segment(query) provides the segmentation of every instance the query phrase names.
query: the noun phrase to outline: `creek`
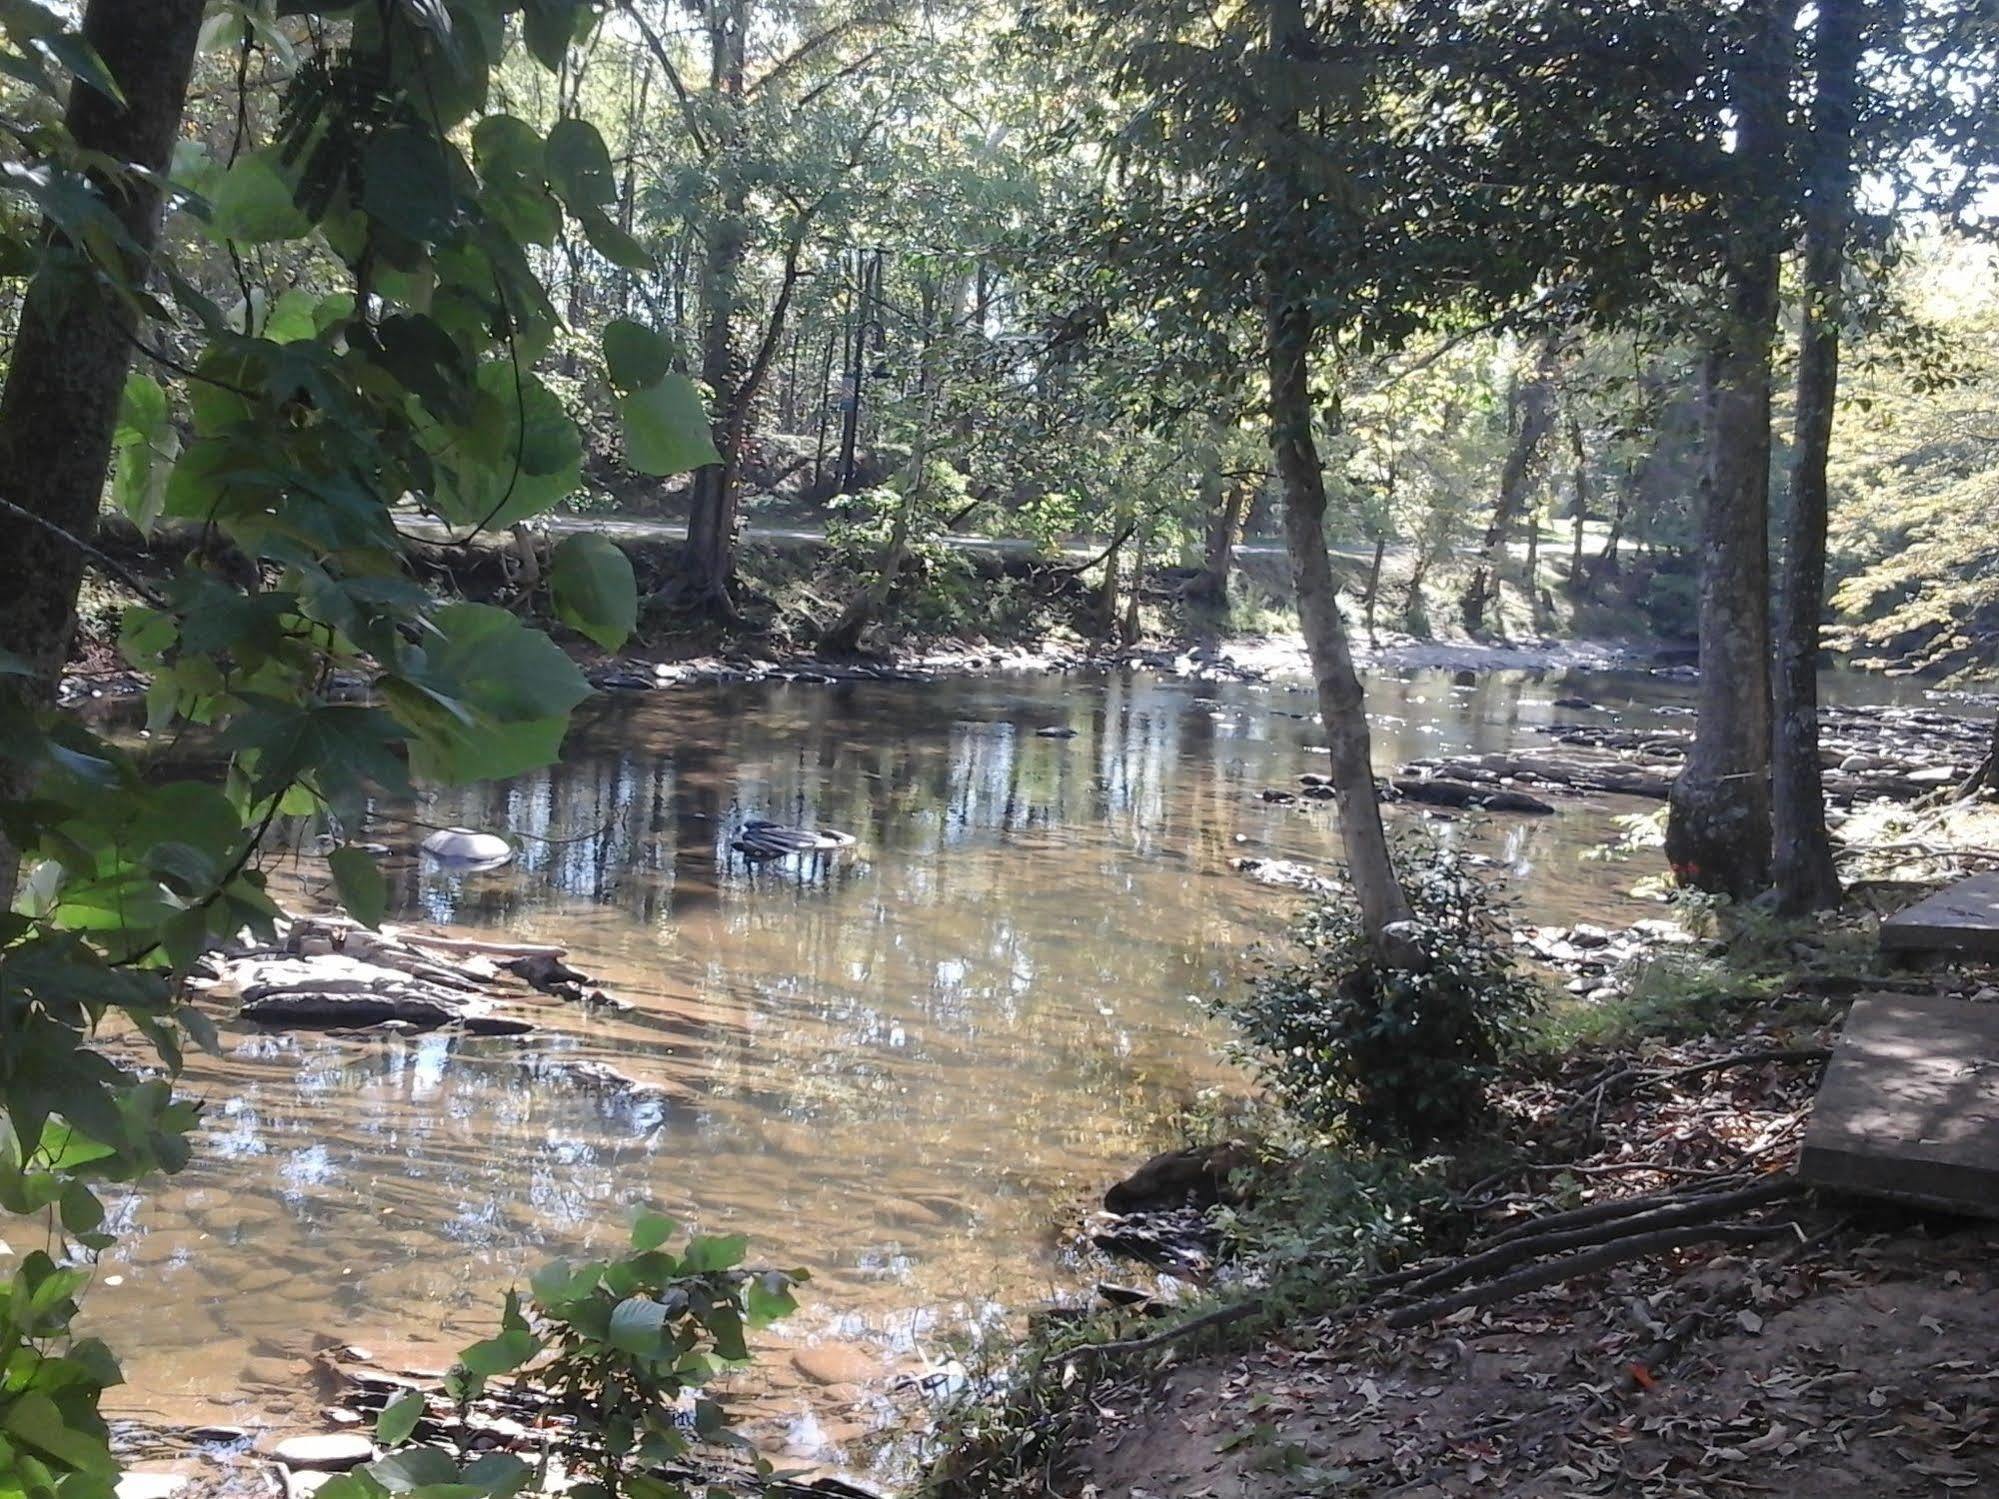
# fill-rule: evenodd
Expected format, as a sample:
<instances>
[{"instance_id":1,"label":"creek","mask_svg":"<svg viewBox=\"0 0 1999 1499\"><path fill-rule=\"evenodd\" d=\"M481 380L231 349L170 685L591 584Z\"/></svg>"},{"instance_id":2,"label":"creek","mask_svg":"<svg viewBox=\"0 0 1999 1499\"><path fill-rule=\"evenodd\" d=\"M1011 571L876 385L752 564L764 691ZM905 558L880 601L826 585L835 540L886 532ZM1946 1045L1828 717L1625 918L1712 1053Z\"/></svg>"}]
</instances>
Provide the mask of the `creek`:
<instances>
[{"instance_id":1,"label":"creek","mask_svg":"<svg viewBox=\"0 0 1999 1499\"><path fill-rule=\"evenodd\" d=\"M1242 984L1282 929L1298 897L1256 884L1230 865L1244 855L1327 864L1338 852L1330 807L1267 805L1258 794L1324 765L1311 698L1297 687L1111 674L889 683L700 687L596 700L581 712L559 765L503 785L428 794L367 832L392 846L393 919L563 945L632 1010L592 1015L555 1003L527 1040L282 1034L225 1021L221 1057L193 1056L185 1082L207 1105L193 1165L124 1199L87 1305L90 1326L118 1348L129 1381L109 1404L148 1421L316 1429L313 1351L347 1343L419 1369L492 1330L500 1293L545 1259L620 1243L634 1207L650 1203L703 1230L748 1233L756 1260L811 1268L802 1314L769 1339L750 1385L761 1445L790 1459L880 1473L917 1397L895 1386L1018 1324L1025 1307L1086 1288L1109 1270L1076 1247L1073 1225L1106 1182L1170 1138L1174 1119L1204 1095L1244 1089L1202 1002ZM1534 725L1577 720L1685 724L1686 685L1640 672L1476 675L1429 670L1376 676L1370 689L1378 762L1535 744ZM1654 865L1585 858L1643 803L1589 796L1546 818L1493 816L1470 825L1482 849L1506 865L1526 919L1623 925L1658 909L1623 893ZM453 876L412 854L426 824L507 832L521 851L504 869ZM850 831L851 852L753 865L729 846L746 818ZM565 1086L522 1065L524 1055L601 1062L663 1091L640 1098ZM324 863L294 854L275 874L296 898L327 898ZM1392 817L1461 827L1456 817L1400 806ZM1553 703L1577 694L1600 706L1586 715Z\"/></svg>"}]
</instances>

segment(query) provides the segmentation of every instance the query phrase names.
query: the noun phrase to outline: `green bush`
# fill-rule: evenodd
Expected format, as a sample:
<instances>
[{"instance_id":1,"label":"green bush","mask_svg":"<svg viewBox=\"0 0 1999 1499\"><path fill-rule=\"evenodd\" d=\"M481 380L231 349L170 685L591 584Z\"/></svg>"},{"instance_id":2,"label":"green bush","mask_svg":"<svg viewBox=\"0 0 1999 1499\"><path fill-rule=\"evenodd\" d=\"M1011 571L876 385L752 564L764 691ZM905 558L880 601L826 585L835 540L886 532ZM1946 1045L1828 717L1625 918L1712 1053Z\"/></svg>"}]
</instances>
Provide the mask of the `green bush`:
<instances>
[{"instance_id":1,"label":"green bush","mask_svg":"<svg viewBox=\"0 0 1999 1499\"><path fill-rule=\"evenodd\" d=\"M1398 871L1414 909L1421 967L1385 970L1376 960L1354 905L1336 896L1307 908L1293 931L1301 956L1261 978L1247 996L1221 1007L1242 1031L1245 1052L1284 1107L1311 1130L1343 1130L1363 1141L1404 1147L1460 1138L1485 1115L1487 1086L1505 1049L1521 1032L1541 993L1512 963L1501 903L1460 851L1432 844L1403 842L1395 850Z\"/></svg>"}]
</instances>

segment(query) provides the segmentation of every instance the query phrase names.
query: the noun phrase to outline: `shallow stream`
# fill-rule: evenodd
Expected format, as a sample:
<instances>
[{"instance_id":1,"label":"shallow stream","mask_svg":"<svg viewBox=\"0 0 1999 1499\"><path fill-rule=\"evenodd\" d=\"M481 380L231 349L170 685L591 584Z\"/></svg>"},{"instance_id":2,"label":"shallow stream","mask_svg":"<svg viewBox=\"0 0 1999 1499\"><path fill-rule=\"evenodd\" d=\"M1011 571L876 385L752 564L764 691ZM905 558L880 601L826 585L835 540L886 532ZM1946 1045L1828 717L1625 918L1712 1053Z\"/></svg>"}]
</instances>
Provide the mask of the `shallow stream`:
<instances>
[{"instance_id":1,"label":"shallow stream","mask_svg":"<svg viewBox=\"0 0 1999 1499\"><path fill-rule=\"evenodd\" d=\"M653 1204L702 1229L747 1232L764 1261L811 1267L804 1308L755 1379L767 1444L798 1459L867 1468L881 1432L902 1423L892 1385L1053 1295L1076 1292L1106 1272L1074 1251L1072 1228L1091 1196L1170 1135L1173 1119L1208 1089L1241 1090L1202 1002L1241 984L1296 902L1230 868L1244 854L1325 863L1338 852L1329 808L1266 805L1257 794L1324 765L1311 699L1298 688L1124 676L686 689L599 701L578 720L559 766L506 785L430 797L415 817L518 835L522 855L501 871L453 878L404 854L390 861L397 918L560 944L635 1010L592 1020L552 1001L529 1042L432 1036L360 1040L225 1027L223 1057L193 1059L187 1083L208 1100L208 1121L189 1170L125 1203L120 1246L87 1298L89 1319L121 1352L129 1382L115 1404L158 1420L314 1427L313 1349L351 1342L416 1369L489 1332L500 1292L546 1258L620 1243L634 1205ZM1533 725L1578 717L1552 700L1580 694L1637 726L1684 711L1685 686L1634 672L1546 679L1421 671L1371 685L1378 761L1534 744ZM1649 865L1584 859L1637 804L1592 797L1543 818L1492 817L1477 836L1508 865L1529 918L1626 922L1651 909L1621 894ZM751 867L728 844L750 817L849 830L859 843L848 855ZM668 1103L593 1093L536 1076L524 1056L598 1059L669 1091ZM283 874L307 896L325 884L323 867L301 859ZM371 834L406 850L422 833L387 821Z\"/></svg>"}]
</instances>

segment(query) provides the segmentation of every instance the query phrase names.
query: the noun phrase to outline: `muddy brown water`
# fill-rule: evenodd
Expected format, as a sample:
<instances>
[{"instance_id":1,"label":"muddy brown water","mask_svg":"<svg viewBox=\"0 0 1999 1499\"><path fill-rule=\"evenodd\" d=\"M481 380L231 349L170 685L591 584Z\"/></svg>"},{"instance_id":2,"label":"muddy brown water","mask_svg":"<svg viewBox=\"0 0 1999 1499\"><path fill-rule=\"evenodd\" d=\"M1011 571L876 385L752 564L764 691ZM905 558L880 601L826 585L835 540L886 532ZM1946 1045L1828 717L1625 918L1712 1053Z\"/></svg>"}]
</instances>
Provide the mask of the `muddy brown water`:
<instances>
[{"instance_id":1,"label":"muddy brown water","mask_svg":"<svg viewBox=\"0 0 1999 1499\"><path fill-rule=\"evenodd\" d=\"M491 1331L500 1292L548 1257L616 1247L636 1205L653 1204L704 1230L748 1233L762 1261L811 1267L802 1313L769 1341L749 1386L763 1444L792 1458L879 1473L917 1398L896 1385L1017 1324L1023 1309L1116 1272L1075 1248L1073 1227L1091 1196L1172 1133L1174 1118L1203 1096L1243 1090L1202 1003L1241 984L1296 902L1230 868L1244 854L1324 863L1338 852L1328 808L1267 806L1256 795L1323 764L1310 698L1297 688L1120 676L688 689L598 702L580 717L558 766L501 786L425 796L412 816L517 835L521 857L501 871L452 877L407 855L422 829L382 819L398 919L565 945L634 1010L593 1019L550 1001L528 1041L336 1038L225 1026L222 1056L193 1058L186 1083L208 1106L193 1165L123 1202L86 1314L124 1359L118 1411L160 1421L311 1430L320 1404L306 1355L350 1343L418 1368ZM1417 674L1372 683L1378 761L1534 743L1533 724L1586 718L1551 701L1581 693L1629 723L1669 721L1688 689L1645 675ZM1655 909L1621 893L1649 866L1583 858L1635 804L1594 797L1546 818L1490 818L1474 836L1507 864L1528 918L1627 922ZM850 854L753 867L728 846L749 817L846 829L859 839ZM665 1103L590 1093L525 1065L547 1056L600 1060L669 1091ZM306 899L325 887L323 866L301 856L277 873Z\"/></svg>"}]
</instances>

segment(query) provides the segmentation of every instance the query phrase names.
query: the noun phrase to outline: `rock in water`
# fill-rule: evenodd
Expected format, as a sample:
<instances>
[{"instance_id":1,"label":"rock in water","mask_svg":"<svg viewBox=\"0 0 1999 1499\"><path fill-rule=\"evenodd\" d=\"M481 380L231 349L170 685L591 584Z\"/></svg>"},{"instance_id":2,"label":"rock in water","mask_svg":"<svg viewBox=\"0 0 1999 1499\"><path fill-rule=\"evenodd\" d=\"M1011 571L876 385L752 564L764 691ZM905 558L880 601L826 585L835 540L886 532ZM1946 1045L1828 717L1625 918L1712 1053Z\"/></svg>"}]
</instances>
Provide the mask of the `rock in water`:
<instances>
[{"instance_id":1,"label":"rock in water","mask_svg":"<svg viewBox=\"0 0 1999 1499\"><path fill-rule=\"evenodd\" d=\"M324 1472L345 1471L371 1460L376 1452L372 1441L358 1432L297 1436L282 1440L272 1450L272 1456L289 1468Z\"/></svg>"},{"instance_id":2,"label":"rock in water","mask_svg":"<svg viewBox=\"0 0 1999 1499\"><path fill-rule=\"evenodd\" d=\"M754 861L773 860L799 854L828 853L852 847L856 841L851 835L830 830L787 827L754 818L745 823L741 833L730 843L733 849Z\"/></svg>"},{"instance_id":3,"label":"rock in water","mask_svg":"<svg viewBox=\"0 0 1999 1499\"><path fill-rule=\"evenodd\" d=\"M1254 1148L1241 1141L1228 1141L1217 1145L1193 1147L1157 1154L1104 1193L1104 1207L1111 1212L1126 1215L1215 1205L1227 1199L1231 1174L1256 1164Z\"/></svg>"},{"instance_id":4,"label":"rock in water","mask_svg":"<svg viewBox=\"0 0 1999 1499\"><path fill-rule=\"evenodd\" d=\"M490 868L505 864L514 856L511 846L503 837L462 828L449 828L433 832L424 839L421 846L424 853L440 863L467 868Z\"/></svg>"}]
</instances>

